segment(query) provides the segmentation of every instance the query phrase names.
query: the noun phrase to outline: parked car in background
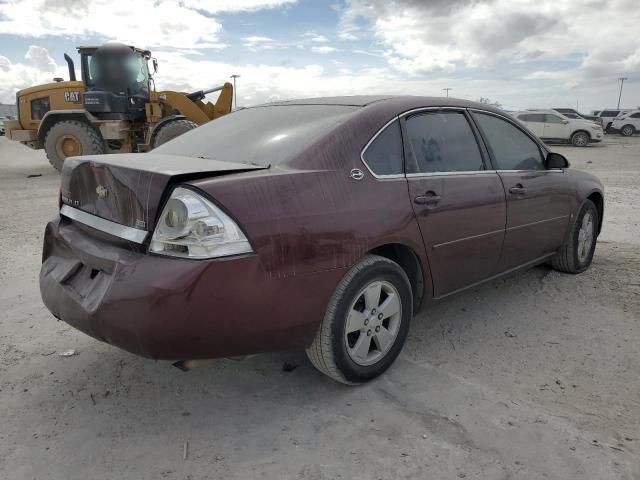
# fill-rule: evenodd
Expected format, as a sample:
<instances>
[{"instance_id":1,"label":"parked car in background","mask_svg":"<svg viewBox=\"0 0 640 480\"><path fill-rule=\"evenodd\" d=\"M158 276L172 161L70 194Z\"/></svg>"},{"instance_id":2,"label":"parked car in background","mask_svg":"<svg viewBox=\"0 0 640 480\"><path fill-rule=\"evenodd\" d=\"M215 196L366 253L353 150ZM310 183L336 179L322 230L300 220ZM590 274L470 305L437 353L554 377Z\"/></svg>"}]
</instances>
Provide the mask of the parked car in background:
<instances>
[{"instance_id":1,"label":"parked car in background","mask_svg":"<svg viewBox=\"0 0 640 480\"><path fill-rule=\"evenodd\" d=\"M559 113L554 110L526 110L528 111L519 112L514 115L518 120L524 124L536 135L546 143L569 143L578 147L583 147L591 143L601 142L603 138L603 134L602 127L594 122L583 119L570 119Z\"/></svg>"},{"instance_id":2,"label":"parked car in background","mask_svg":"<svg viewBox=\"0 0 640 480\"><path fill-rule=\"evenodd\" d=\"M594 115L590 115L578 112L577 110L569 108L553 108L553 110L563 115L568 118L577 119L583 119L587 120L596 121L597 117Z\"/></svg>"},{"instance_id":3,"label":"parked car in background","mask_svg":"<svg viewBox=\"0 0 640 480\"><path fill-rule=\"evenodd\" d=\"M60 212L45 230L40 285L43 301L54 316L96 338L147 357L180 360L222 357L304 347L314 367L337 381L350 384L362 383L382 373L391 365L403 347L414 313L439 299L516 270L548 261L560 272L579 273L589 268L601 227L604 204L602 183L594 176L570 169L564 156L551 152L531 132L499 109L479 103L447 98L362 96L296 100L238 110L191 131L147 153L68 157L61 174Z\"/></svg>"},{"instance_id":4,"label":"parked car in background","mask_svg":"<svg viewBox=\"0 0 640 480\"><path fill-rule=\"evenodd\" d=\"M5 117L0 117L0 136L4 136L5 134L4 120L9 118Z\"/></svg>"},{"instance_id":5,"label":"parked car in background","mask_svg":"<svg viewBox=\"0 0 640 480\"><path fill-rule=\"evenodd\" d=\"M640 132L640 109L636 110L633 110L622 114L615 118L610 128L611 132L618 132L624 136L631 136L635 133Z\"/></svg>"},{"instance_id":6,"label":"parked car in background","mask_svg":"<svg viewBox=\"0 0 640 480\"><path fill-rule=\"evenodd\" d=\"M599 112L597 121L599 122L605 132L608 132L615 118L622 113L630 111L629 110L613 109L609 109L607 110L603 110Z\"/></svg>"}]
</instances>

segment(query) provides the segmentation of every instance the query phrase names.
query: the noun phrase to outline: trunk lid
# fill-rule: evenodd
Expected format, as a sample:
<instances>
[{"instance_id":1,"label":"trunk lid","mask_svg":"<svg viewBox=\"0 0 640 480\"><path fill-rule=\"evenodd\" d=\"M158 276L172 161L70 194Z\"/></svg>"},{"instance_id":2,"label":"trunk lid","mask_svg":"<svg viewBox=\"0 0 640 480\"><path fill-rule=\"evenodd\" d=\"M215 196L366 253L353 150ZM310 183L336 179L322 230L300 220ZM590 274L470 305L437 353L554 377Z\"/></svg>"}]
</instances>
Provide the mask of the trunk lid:
<instances>
[{"instance_id":1,"label":"trunk lid","mask_svg":"<svg viewBox=\"0 0 640 480\"><path fill-rule=\"evenodd\" d=\"M70 157L65 160L61 180L61 191L62 203L113 222L142 230L152 231L164 193L169 185L181 180L230 174L267 168L263 166L251 165L175 155L146 153L144 154L120 154Z\"/></svg>"}]
</instances>

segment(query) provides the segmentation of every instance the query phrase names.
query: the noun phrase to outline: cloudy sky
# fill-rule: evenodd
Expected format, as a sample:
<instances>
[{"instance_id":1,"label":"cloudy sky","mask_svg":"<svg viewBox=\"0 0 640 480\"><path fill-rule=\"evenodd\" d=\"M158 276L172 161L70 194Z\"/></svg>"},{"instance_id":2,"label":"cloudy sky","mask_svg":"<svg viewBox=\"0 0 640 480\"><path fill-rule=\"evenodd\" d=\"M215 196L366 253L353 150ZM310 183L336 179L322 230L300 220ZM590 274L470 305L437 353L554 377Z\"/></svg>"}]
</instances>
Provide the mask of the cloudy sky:
<instances>
[{"instance_id":1,"label":"cloudy sky","mask_svg":"<svg viewBox=\"0 0 640 480\"><path fill-rule=\"evenodd\" d=\"M202 89L222 83L232 74L238 74L238 105L250 105L271 100L313 96L383 93L443 96L443 87L453 88L450 95L475 100L485 96L511 109L534 107L576 107L584 111L617 105L619 77L629 77L624 86L622 104L626 107L640 106L640 0L183 0L0 0L0 102L13 102L18 89L46 81L56 76L68 77L62 54L66 52L77 58L75 46L116 40L151 49L161 65L155 81L159 89Z\"/></svg>"}]
</instances>

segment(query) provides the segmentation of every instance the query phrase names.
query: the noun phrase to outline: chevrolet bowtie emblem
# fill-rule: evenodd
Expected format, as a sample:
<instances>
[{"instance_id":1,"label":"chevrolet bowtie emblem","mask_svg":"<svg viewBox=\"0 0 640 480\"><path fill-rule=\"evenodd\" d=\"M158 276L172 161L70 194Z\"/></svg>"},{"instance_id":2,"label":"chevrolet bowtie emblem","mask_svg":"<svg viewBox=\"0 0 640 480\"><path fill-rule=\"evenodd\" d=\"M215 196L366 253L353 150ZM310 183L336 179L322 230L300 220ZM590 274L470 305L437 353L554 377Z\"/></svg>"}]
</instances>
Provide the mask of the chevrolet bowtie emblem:
<instances>
[{"instance_id":1,"label":"chevrolet bowtie emblem","mask_svg":"<svg viewBox=\"0 0 640 480\"><path fill-rule=\"evenodd\" d=\"M98 197L103 199L106 198L109 192L106 187L102 186L103 185L98 185L96 189L96 194L97 192Z\"/></svg>"}]
</instances>

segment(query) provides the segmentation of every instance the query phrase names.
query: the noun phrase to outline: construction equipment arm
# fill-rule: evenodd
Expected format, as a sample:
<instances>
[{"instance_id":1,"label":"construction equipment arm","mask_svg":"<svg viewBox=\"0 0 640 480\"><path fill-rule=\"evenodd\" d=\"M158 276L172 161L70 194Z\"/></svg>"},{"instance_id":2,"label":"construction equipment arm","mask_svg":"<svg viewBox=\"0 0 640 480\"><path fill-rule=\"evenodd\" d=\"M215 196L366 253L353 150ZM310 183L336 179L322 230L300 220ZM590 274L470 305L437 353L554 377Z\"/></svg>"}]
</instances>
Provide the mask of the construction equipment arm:
<instances>
[{"instance_id":1,"label":"construction equipment arm","mask_svg":"<svg viewBox=\"0 0 640 480\"><path fill-rule=\"evenodd\" d=\"M207 94L222 90L225 86L226 85L221 85L211 89L205 90L201 90L187 94L186 97L190 99L191 101L195 101L204 99Z\"/></svg>"}]
</instances>

